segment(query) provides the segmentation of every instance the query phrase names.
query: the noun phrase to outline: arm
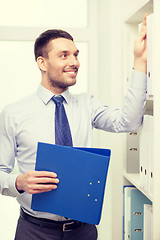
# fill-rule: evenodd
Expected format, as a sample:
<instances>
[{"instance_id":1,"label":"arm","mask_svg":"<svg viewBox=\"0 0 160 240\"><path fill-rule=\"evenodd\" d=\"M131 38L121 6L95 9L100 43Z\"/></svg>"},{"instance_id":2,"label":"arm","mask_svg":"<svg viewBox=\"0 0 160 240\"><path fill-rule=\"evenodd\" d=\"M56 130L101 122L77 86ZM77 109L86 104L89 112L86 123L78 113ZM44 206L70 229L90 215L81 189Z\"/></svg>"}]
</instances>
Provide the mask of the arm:
<instances>
[{"instance_id":1,"label":"arm","mask_svg":"<svg viewBox=\"0 0 160 240\"><path fill-rule=\"evenodd\" d=\"M17 176L18 175L14 175L10 174L12 171L14 167L15 161L15 156L16 148L15 141L12 129L10 126L12 125L11 123L11 119L9 118L8 109L5 108L1 114L0 117L0 192L1 194L10 196L15 197L19 194L18 193L15 187L14 183Z\"/></svg>"},{"instance_id":2,"label":"arm","mask_svg":"<svg viewBox=\"0 0 160 240\"><path fill-rule=\"evenodd\" d=\"M107 131L112 132L120 133L121 132L135 132L140 126L142 122L142 118L144 105L146 100L146 74L138 72L139 71L133 71L132 74L132 79L128 88L128 91L124 101L123 106L122 108L117 108L108 106L104 106L99 102L92 97L91 99L92 115L92 121L93 127Z\"/></svg>"},{"instance_id":3,"label":"arm","mask_svg":"<svg viewBox=\"0 0 160 240\"><path fill-rule=\"evenodd\" d=\"M99 103L97 103L93 98L91 104L93 109L92 112L93 113L92 118L92 123L95 128L101 129L112 132L132 132L136 131L141 124L142 120L143 110L146 99L147 82L146 73L147 69L146 48L146 37L147 33L146 26L146 21L147 13L144 17L140 33L139 33L138 37L135 41L134 48L134 69L128 90L128 92L123 105L122 109L116 108L112 108L108 106L103 106Z\"/></svg>"}]
</instances>

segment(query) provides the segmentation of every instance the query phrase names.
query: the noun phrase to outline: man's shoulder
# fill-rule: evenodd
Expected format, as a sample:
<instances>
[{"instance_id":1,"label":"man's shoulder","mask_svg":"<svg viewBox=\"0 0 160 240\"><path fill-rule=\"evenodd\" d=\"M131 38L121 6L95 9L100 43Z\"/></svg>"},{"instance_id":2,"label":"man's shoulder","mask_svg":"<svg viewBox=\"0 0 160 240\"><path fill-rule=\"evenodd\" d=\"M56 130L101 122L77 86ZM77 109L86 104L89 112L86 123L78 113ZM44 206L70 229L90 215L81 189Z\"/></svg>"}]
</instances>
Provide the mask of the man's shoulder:
<instances>
[{"instance_id":1,"label":"man's shoulder","mask_svg":"<svg viewBox=\"0 0 160 240\"><path fill-rule=\"evenodd\" d=\"M37 104L38 98L37 94L35 93L33 94L31 94L11 103L5 106L5 109L10 112L15 112L19 111L17 112L24 111L26 109L31 108L35 105Z\"/></svg>"},{"instance_id":2,"label":"man's shoulder","mask_svg":"<svg viewBox=\"0 0 160 240\"><path fill-rule=\"evenodd\" d=\"M78 94L71 94L72 101L73 100L75 100L79 102L83 101L87 102L86 101L91 99L92 97L93 96L89 93L80 93Z\"/></svg>"}]
</instances>

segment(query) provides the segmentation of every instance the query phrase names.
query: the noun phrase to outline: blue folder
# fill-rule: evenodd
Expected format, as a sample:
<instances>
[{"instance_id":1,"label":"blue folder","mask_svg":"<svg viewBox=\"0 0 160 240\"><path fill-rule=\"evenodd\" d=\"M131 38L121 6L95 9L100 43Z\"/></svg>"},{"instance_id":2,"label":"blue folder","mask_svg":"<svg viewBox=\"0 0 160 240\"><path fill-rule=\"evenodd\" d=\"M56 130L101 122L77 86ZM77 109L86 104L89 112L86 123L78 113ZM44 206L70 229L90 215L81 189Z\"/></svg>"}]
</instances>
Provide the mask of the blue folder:
<instances>
[{"instance_id":1,"label":"blue folder","mask_svg":"<svg viewBox=\"0 0 160 240\"><path fill-rule=\"evenodd\" d=\"M128 210L127 208L123 208L125 209L124 214L124 218L126 222L126 223L123 225L127 227L127 229L124 228L124 239L128 239L132 240L136 239L137 240L143 240L143 236L144 228L143 230L144 212L144 204L152 204L150 200L145 196L137 189L135 187L125 186L124 189L124 201L127 200L128 204ZM128 216L128 219L125 217ZM126 233L127 231L127 235Z\"/></svg>"},{"instance_id":2,"label":"blue folder","mask_svg":"<svg viewBox=\"0 0 160 240\"><path fill-rule=\"evenodd\" d=\"M31 208L36 211L47 212L59 215L76 220L92 224L99 224L101 216L106 180L109 164L111 151L109 149L91 148L85 148L69 147L50 144L42 143L38 143L36 163L35 170L44 171L51 171L56 172L60 181L57 189L51 191L38 194L33 194L32 199Z\"/></svg>"}]
</instances>

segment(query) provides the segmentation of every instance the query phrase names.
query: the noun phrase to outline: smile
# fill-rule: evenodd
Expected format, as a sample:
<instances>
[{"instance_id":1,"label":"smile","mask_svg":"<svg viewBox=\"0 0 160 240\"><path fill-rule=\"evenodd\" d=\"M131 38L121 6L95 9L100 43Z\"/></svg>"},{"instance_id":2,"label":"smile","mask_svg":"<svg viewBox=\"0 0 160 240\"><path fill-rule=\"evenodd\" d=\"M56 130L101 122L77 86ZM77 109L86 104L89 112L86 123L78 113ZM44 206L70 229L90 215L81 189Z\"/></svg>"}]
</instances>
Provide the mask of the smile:
<instances>
[{"instance_id":1,"label":"smile","mask_svg":"<svg viewBox=\"0 0 160 240\"><path fill-rule=\"evenodd\" d=\"M77 73L78 72L72 71L68 71L70 72L64 72L73 77L76 77Z\"/></svg>"},{"instance_id":2,"label":"smile","mask_svg":"<svg viewBox=\"0 0 160 240\"><path fill-rule=\"evenodd\" d=\"M78 69L76 68L72 69L68 69L64 70L64 72L72 76L76 76L78 71Z\"/></svg>"}]
</instances>

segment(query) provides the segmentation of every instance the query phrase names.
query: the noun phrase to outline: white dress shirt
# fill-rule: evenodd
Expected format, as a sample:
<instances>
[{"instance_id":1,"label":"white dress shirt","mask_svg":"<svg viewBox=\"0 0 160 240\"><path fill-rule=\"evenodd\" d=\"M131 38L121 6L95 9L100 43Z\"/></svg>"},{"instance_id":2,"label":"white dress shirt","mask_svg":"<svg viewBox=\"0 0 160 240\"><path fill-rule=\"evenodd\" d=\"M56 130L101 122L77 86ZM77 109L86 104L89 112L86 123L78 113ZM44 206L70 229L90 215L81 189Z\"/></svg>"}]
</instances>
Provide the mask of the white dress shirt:
<instances>
[{"instance_id":1,"label":"white dress shirt","mask_svg":"<svg viewBox=\"0 0 160 240\"><path fill-rule=\"evenodd\" d=\"M16 197L21 206L29 213L34 216L57 220L63 220L63 217L48 213L34 212L36 211L31 210L31 203L32 195L25 192L21 194L18 192L15 186L15 182L18 174L10 174L14 167L15 159L17 160L19 168L19 173L22 174L30 170L34 170L35 166L37 146L37 142L43 142L53 144L55 139L54 130L54 117L55 105L51 98L53 97L53 93L46 89L41 84L36 93L25 98L20 101L9 105L5 107L0 116L0 194ZM146 98L146 75L135 71L133 71L130 85L128 89L128 93L125 99L124 104L122 109L114 108L103 105L92 96L88 94L84 94L74 95L70 94L68 90L62 94L65 98L64 105L68 117L73 141L73 146L86 147L92 147L92 129L93 127L111 132L123 132L136 131L140 125L142 120L142 114L144 105Z\"/></svg>"}]
</instances>

